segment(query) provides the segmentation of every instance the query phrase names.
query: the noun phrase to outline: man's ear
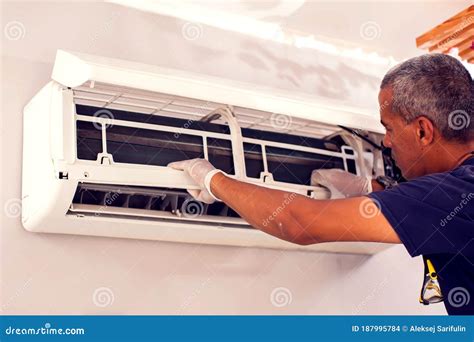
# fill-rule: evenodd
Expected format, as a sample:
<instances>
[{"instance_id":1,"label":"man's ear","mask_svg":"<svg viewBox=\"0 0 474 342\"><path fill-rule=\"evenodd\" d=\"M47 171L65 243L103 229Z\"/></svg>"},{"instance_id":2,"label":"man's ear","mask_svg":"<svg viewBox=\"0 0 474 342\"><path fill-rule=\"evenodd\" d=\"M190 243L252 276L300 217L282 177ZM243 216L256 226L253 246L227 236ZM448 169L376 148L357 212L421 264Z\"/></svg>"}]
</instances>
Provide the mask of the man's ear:
<instances>
[{"instance_id":1,"label":"man's ear","mask_svg":"<svg viewBox=\"0 0 474 342\"><path fill-rule=\"evenodd\" d=\"M435 137L434 136L435 132L435 128L431 120L423 116L421 116L414 120L416 120L415 124L417 139L423 146L427 146L432 143Z\"/></svg>"}]
</instances>

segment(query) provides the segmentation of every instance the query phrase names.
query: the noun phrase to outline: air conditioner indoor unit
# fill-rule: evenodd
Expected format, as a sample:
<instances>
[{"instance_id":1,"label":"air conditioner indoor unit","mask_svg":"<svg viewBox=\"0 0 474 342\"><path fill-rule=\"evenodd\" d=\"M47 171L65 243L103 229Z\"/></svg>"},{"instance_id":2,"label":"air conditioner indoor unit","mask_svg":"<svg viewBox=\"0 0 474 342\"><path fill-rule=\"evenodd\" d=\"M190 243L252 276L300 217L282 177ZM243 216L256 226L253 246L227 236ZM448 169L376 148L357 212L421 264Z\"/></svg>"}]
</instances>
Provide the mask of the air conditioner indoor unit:
<instances>
[{"instance_id":1,"label":"air conditioner indoor unit","mask_svg":"<svg viewBox=\"0 0 474 342\"><path fill-rule=\"evenodd\" d=\"M197 187L184 172L165 167L169 162L198 157L208 159L212 164L238 179L268 187L290 191L317 199L328 198L328 192L324 188L310 184L311 171L321 168L340 168L359 175L380 175L393 173L392 165L379 149L383 131L376 114L346 107L325 106L312 97L263 88L228 80L126 61L58 50L51 79L24 108L22 223L28 231L158 240L181 242L371 254L386 248L387 244L348 242L339 242L302 246L284 241L253 228L222 202L209 205L193 200L185 189Z\"/></svg>"}]
</instances>

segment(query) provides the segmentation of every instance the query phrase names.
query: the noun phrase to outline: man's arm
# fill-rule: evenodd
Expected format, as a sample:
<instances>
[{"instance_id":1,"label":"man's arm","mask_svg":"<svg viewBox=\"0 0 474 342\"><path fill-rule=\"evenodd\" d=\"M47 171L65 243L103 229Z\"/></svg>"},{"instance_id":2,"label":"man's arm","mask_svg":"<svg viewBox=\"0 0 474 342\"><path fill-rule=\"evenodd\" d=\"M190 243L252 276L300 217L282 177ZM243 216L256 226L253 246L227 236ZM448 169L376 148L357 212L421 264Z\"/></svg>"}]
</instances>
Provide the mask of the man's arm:
<instances>
[{"instance_id":1,"label":"man's arm","mask_svg":"<svg viewBox=\"0 0 474 342\"><path fill-rule=\"evenodd\" d=\"M339 241L366 241L396 243L401 242L396 233L380 211L376 203L367 197L355 197L346 199L330 200L317 200L296 194L267 188L239 181L226 176L221 173L217 173L210 179L210 188L212 193L232 208L243 218L253 226L265 232L285 240L295 243L305 245L322 242Z\"/></svg>"}]
</instances>

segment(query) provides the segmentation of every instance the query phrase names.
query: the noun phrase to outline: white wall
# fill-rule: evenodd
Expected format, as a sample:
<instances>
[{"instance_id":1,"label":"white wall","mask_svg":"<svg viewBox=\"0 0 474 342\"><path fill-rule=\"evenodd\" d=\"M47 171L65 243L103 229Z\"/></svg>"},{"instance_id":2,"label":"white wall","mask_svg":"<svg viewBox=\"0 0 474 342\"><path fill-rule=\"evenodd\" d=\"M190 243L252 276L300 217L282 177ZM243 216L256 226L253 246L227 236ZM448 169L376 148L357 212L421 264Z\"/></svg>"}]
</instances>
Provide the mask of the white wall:
<instances>
[{"instance_id":1,"label":"white wall","mask_svg":"<svg viewBox=\"0 0 474 342\"><path fill-rule=\"evenodd\" d=\"M334 61L332 67L323 64L319 55L313 51L297 51L203 26L200 38L191 41L184 38L182 32L183 23L174 19L150 15L109 4L20 3L2 3L2 29L13 21L21 22L21 39L15 40L2 30L1 147L2 154L1 183L2 218L1 223L1 308L3 314L445 314L444 306L422 307L417 301L422 278L422 266L420 258L410 259L403 246L397 246L372 257L167 243L161 242L29 233L22 228L18 208L21 191L22 108L38 89L49 80L56 49L60 48L184 69L277 87L311 93L328 101L336 100L367 107L377 103L373 93L378 81L371 69L365 75L347 65ZM287 288L275 300L291 294L291 302L282 307L272 304L271 293L279 287ZM101 300L109 301L107 306L101 307Z\"/></svg>"}]
</instances>

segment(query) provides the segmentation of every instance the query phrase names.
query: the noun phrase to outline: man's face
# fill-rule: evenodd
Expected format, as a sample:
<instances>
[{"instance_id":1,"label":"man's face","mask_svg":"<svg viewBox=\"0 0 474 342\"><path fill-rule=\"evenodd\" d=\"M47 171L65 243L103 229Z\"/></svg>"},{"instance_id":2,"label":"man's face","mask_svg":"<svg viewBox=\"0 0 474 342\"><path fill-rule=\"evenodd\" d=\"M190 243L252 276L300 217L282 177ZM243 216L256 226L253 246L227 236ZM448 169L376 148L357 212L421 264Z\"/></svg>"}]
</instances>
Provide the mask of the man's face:
<instances>
[{"instance_id":1,"label":"man's face","mask_svg":"<svg viewBox=\"0 0 474 342\"><path fill-rule=\"evenodd\" d=\"M381 121L386 129L386 133L383 140L383 145L392 149L392 157L401 171L404 178L408 179L412 179L423 175L422 151L420 150L419 140L417 136L416 123L409 123L408 125L400 115L391 112L392 91L391 88L384 88L379 93L379 100Z\"/></svg>"}]
</instances>

